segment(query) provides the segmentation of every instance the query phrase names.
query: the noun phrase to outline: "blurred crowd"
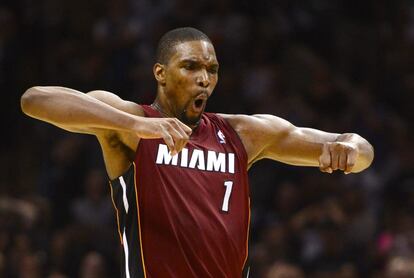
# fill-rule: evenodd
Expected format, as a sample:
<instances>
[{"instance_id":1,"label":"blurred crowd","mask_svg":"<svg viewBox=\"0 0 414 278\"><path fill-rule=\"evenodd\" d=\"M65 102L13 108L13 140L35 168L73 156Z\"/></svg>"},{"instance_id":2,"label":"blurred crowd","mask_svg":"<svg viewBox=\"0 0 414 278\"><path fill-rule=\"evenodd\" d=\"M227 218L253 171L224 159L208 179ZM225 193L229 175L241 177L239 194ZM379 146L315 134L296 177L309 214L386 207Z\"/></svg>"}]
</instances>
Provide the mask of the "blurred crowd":
<instances>
[{"instance_id":1,"label":"blurred crowd","mask_svg":"<svg viewBox=\"0 0 414 278\"><path fill-rule=\"evenodd\" d=\"M156 86L152 73L156 43L162 34L175 27L193 26L205 32L214 43L220 64L219 83L206 109L211 112L238 113L268 113L280 116L299 126L306 126L333 132L356 132L369 140L375 148L375 161L370 169L358 175L324 174L315 169L295 167L269 161L258 162L250 171L252 215L249 261L251 268L250 277L277 278L328 277L349 278L360 277L397 278L414 277L414 111L414 2L409 0L375 1L340 0L107 0L103 1L63 0L0 0L0 84L3 133L1 137L0 170L0 277L21 278L119 277L120 255L107 179L98 144L92 136L71 134L50 125L27 118L20 111L19 98L26 89L35 85L54 85L67 86L85 92L95 89L109 90L128 100L149 104L155 96Z\"/></svg>"}]
</instances>

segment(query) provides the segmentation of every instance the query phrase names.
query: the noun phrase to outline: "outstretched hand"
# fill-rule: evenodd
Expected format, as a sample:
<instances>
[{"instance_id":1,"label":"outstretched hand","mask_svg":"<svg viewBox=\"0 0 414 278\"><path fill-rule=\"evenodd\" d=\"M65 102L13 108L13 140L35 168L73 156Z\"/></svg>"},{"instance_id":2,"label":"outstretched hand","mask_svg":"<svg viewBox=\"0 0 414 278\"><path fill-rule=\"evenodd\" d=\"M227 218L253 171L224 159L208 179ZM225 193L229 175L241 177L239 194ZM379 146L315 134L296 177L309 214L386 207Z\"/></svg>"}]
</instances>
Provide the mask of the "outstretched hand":
<instances>
[{"instance_id":1,"label":"outstretched hand","mask_svg":"<svg viewBox=\"0 0 414 278\"><path fill-rule=\"evenodd\" d=\"M176 118L145 118L145 122L139 124L139 131L136 132L139 137L145 139L149 139L162 138L165 142L169 149L172 155L179 153L184 147L187 143L190 138L191 132L192 134L192 129L180 121Z\"/></svg>"},{"instance_id":2,"label":"outstretched hand","mask_svg":"<svg viewBox=\"0 0 414 278\"><path fill-rule=\"evenodd\" d=\"M320 171L324 172L331 173L336 170L340 170L347 174L351 173L354 166L355 166L358 156L358 150L356 144L352 143L344 142L328 142L323 145L322 152L319 158L319 165Z\"/></svg>"}]
</instances>

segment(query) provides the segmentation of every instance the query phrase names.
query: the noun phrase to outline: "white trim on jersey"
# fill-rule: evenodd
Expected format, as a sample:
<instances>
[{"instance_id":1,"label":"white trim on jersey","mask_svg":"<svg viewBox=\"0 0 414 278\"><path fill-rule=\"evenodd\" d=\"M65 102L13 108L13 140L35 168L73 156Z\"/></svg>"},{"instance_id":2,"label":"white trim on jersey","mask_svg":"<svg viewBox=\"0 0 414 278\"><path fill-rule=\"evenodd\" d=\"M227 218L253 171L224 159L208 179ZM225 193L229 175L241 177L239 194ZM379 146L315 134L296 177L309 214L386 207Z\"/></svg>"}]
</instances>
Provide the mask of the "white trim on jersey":
<instances>
[{"instance_id":1,"label":"white trim on jersey","mask_svg":"<svg viewBox=\"0 0 414 278\"><path fill-rule=\"evenodd\" d=\"M127 199L126 184L122 176L120 178L119 176L120 183L122 187L123 191L123 201L126 213L128 213L129 207L128 201Z\"/></svg>"},{"instance_id":2,"label":"white trim on jersey","mask_svg":"<svg viewBox=\"0 0 414 278\"><path fill-rule=\"evenodd\" d=\"M125 257L125 270L126 278L130 278L129 267L129 249L127 239L125 232L125 228L124 227L123 236L123 246Z\"/></svg>"}]
</instances>

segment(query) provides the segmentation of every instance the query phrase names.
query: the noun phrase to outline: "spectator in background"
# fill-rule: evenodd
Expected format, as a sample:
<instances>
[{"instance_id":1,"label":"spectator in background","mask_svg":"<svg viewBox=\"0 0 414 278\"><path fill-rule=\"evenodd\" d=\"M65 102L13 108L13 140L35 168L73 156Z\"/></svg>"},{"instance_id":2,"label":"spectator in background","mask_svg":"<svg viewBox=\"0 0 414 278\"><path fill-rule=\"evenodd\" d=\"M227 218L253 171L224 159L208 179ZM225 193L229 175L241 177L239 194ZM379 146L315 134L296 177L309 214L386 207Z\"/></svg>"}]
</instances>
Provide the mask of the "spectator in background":
<instances>
[{"instance_id":1,"label":"spectator in background","mask_svg":"<svg viewBox=\"0 0 414 278\"><path fill-rule=\"evenodd\" d=\"M105 265L105 261L102 255L96 252L90 252L86 254L85 255L82 260L80 269L79 278L107 278L108 276Z\"/></svg>"},{"instance_id":2,"label":"spectator in background","mask_svg":"<svg viewBox=\"0 0 414 278\"><path fill-rule=\"evenodd\" d=\"M91 169L86 175L84 182L84 195L74 200L70 206L74 223L98 230L110 228L113 223L113 210L111 200L107 191L109 187L108 183L104 174L100 169Z\"/></svg>"},{"instance_id":3,"label":"spectator in background","mask_svg":"<svg viewBox=\"0 0 414 278\"><path fill-rule=\"evenodd\" d=\"M306 1L202 1L186 6L194 8L185 18L210 34L220 58L227 66L220 70L219 97L212 96L209 105L211 111L228 111L232 113L263 112L260 107L271 107L276 114L302 125L317 126L327 130L340 128L359 131L376 146L377 160L370 170L356 177L335 175L330 176L331 184L339 188L351 184L360 190L361 201L366 207L351 212L353 223L345 221L344 230L360 242L369 241L359 245L362 250L358 271L361 277L373 277L378 272L384 275L391 250L397 241L399 249L411 252L413 248L406 239L414 233L406 229L401 233L392 219L401 219L400 212L394 208L414 204L399 187L414 174L413 135L413 66L414 2L405 0L389 1L310 0ZM32 124L22 117L17 104L22 90L37 83L76 85L84 91L97 87L108 89L115 88L122 97L135 99L143 104L151 101L154 84L150 78L155 42L163 32L183 21L181 8L187 1L163 0L143 0L123 1L125 19L119 21L119 30L137 30L129 23L139 21L139 31L132 41L123 44L126 54L118 46L112 54L109 45L98 45L111 39L110 35L102 40L98 36L101 24L110 22L110 6L101 1L81 1L45 0L37 1L7 0L0 3L0 80L3 96L0 105L5 116L2 126L12 135L0 137L3 148L0 154L0 196L27 200L27 193L49 198L54 217L41 213L47 225L34 225L28 237L36 238L33 250L52 257L49 247L52 238L61 233L63 224L67 229L73 225L66 211L71 203L82 194L82 181L89 170L102 165L99 150L91 143L86 154L78 144L71 149L78 158L52 167L55 163L48 163L50 146L63 139L59 132L42 124ZM309 197L308 191L322 191L326 193L327 188L315 189L312 185L315 175L309 175L308 169L294 169L265 162L250 169L252 206L251 255L257 254L260 259L255 262L255 269L266 269L273 262L265 254L280 253L268 245L267 230L273 230L275 223L269 219L278 219L278 210L267 210L274 202L268 193L279 186L279 179L294 179L299 194L303 195L298 210L320 202ZM253 42L261 45L264 57L274 67L277 90L265 88L268 98L260 99L242 92L243 77L252 65L261 65L251 51ZM24 230L27 222L10 210L0 208L0 252L4 260L4 277L16 277L9 263L10 253L14 248L16 231ZM341 113L341 122L333 127L324 106L332 92L339 91L347 106ZM133 73L121 72L107 80L107 64L125 64L125 56L134 60ZM367 218L370 228L362 233L351 234ZM296 241L289 241L284 244L290 251L305 248ZM76 272L71 276L64 271L56 272L67 277L77 277L79 265L76 259L73 265ZM107 261L107 268L117 273L118 265ZM321 104L319 109L310 106L308 100ZM72 248L78 242L63 238ZM62 261L73 261L73 257L65 256ZM52 269L52 265L45 265L46 274ZM378 242L370 235L372 226ZM294 235L301 238L306 229ZM300 265L300 259L294 258L294 265ZM95 162L92 166L83 163L91 160ZM237 49L230 48L233 39ZM225 28L217 27L224 21ZM254 83L249 82L254 94ZM81 168L86 171L68 170ZM91 48L99 50L91 54ZM267 82L261 82L260 86L266 86ZM106 246L118 244L106 242ZM236 56L244 59L235 61ZM44 235L41 240L36 234ZM62 175L67 171L72 175Z\"/></svg>"},{"instance_id":4,"label":"spectator in background","mask_svg":"<svg viewBox=\"0 0 414 278\"><path fill-rule=\"evenodd\" d=\"M304 278L305 276L304 272L298 267L294 265L288 263L282 262L276 262L270 266L265 277L266 278Z\"/></svg>"},{"instance_id":5,"label":"spectator in background","mask_svg":"<svg viewBox=\"0 0 414 278\"><path fill-rule=\"evenodd\" d=\"M414 277L414 259L411 257L403 257L397 256L389 259L386 266L386 274L385 278L410 278Z\"/></svg>"}]
</instances>

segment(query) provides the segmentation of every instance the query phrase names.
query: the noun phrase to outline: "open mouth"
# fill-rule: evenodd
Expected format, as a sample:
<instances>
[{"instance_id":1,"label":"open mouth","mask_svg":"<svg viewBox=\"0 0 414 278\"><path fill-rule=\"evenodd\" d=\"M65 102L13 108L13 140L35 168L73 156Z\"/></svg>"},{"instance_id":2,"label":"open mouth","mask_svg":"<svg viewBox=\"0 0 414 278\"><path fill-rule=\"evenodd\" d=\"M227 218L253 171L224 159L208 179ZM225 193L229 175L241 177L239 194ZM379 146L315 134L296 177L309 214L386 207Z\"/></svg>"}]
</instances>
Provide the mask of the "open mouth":
<instances>
[{"instance_id":1,"label":"open mouth","mask_svg":"<svg viewBox=\"0 0 414 278\"><path fill-rule=\"evenodd\" d=\"M198 96L193 100L192 110L197 113L201 113L203 110L205 106L207 100L207 96L206 96L203 94L202 94Z\"/></svg>"},{"instance_id":2,"label":"open mouth","mask_svg":"<svg viewBox=\"0 0 414 278\"><path fill-rule=\"evenodd\" d=\"M201 99L196 99L194 103L195 107L199 109L202 108L203 104L204 101Z\"/></svg>"}]
</instances>

